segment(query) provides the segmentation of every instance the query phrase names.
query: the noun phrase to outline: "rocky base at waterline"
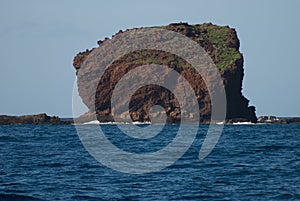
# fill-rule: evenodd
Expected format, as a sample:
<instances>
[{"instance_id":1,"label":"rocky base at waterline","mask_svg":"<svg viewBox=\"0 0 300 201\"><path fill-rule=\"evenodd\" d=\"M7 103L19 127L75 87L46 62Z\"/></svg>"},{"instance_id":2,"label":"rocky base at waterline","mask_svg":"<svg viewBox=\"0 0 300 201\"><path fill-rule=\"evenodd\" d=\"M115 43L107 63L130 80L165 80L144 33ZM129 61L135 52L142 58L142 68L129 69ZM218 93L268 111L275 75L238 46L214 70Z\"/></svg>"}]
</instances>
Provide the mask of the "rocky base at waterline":
<instances>
[{"instance_id":1,"label":"rocky base at waterline","mask_svg":"<svg viewBox=\"0 0 300 201\"><path fill-rule=\"evenodd\" d=\"M57 116L48 116L47 114L43 113L41 114L30 115L16 116L0 115L0 125L15 124L70 124L74 122L72 121L63 121Z\"/></svg>"},{"instance_id":2,"label":"rocky base at waterline","mask_svg":"<svg viewBox=\"0 0 300 201\"><path fill-rule=\"evenodd\" d=\"M11 125L34 124L70 124L77 123L82 124L95 121L95 115L97 114L88 112L83 115L74 119L74 121L72 120L63 120L57 116L48 116L46 113L31 115L16 116L0 115L0 125ZM257 123L272 124L288 124L299 123L300 125L300 117L293 117L281 118L273 116L260 116ZM235 118L231 119L227 119L224 124L228 124L245 123L249 122L250 123L248 119L242 118ZM207 124L211 123L215 124L219 124L222 122L213 122L207 121L205 122L201 122L201 124ZM103 120L99 122L108 122Z\"/></svg>"},{"instance_id":3,"label":"rocky base at waterline","mask_svg":"<svg viewBox=\"0 0 300 201\"><path fill-rule=\"evenodd\" d=\"M244 118L238 118L226 119L225 122L220 122L216 121L212 122L210 120L206 121L199 122L199 124L223 124L227 125L238 124L285 124L300 124L300 117L286 117L266 116L260 116L257 121L258 122L254 123L248 120L250 119ZM74 118L74 123L77 124L90 124L88 123L94 124L98 119L99 123L107 123L109 122L113 124L118 122L111 121L109 121L106 119L100 119L100 121L98 116L96 120L96 116L97 116L96 112L87 112L80 116L81 117ZM150 121L144 121L147 124L152 122ZM133 119L132 122L128 122L130 123L135 122ZM120 123L126 123L124 122L119 122ZM142 123L144 122L140 122L138 123Z\"/></svg>"}]
</instances>

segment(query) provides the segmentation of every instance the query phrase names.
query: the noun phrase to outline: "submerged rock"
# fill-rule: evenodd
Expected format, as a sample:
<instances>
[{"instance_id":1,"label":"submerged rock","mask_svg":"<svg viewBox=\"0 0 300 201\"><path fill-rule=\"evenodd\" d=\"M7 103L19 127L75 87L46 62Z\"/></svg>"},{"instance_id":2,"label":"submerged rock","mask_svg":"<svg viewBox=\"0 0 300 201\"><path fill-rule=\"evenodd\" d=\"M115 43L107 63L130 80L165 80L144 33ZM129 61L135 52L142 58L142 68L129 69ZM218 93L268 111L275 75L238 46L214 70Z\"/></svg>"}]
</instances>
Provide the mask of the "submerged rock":
<instances>
[{"instance_id":1,"label":"submerged rock","mask_svg":"<svg viewBox=\"0 0 300 201\"><path fill-rule=\"evenodd\" d=\"M278 124L285 124L289 123L287 119L283 118L280 118L275 116L260 116L258 119L257 123L263 123Z\"/></svg>"},{"instance_id":2,"label":"submerged rock","mask_svg":"<svg viewBox=\"0 0 300 201\"><path fill-rule=\"evenodd\" d=\"M256 122L257 118L255 112L255 107L248 105L250 101L242 95L242 83L244 74L243 63L243 56L239 51L240 43L235 30L227 26L217 26L210 23L204 24L189 25L188 23L175 23L165 26L155 27L177 32L186 36L198 43L210 56L219 70L225 87L227 103L227 109L226 120L235 119L246 121ZM210 120L212 107L209 94L202 78L189 68L190 64L175 55L169 53L156 50L143 50L133 52L120 58L111 65L107 73L103 75L102 80L99 84L95 95L96 100L93 99L82 81L78 78L78 86L79 94L91 113L96 113L99 121L104 122L113 121L111 106L111 100L112 92L117 82L129 71L139 66L153 63L167 66L175 70L187 79L195 92L199 105L200 121L207 124ZM174 123L180 122L180 109L177 101L170 91L156 86L146 86L141 88L132 96L129 110L132 120L142 122L149 121L149 108L157 104L163 106L168 117L167 122ZM87 57L95 48L77 54L73 61L73 65L77 73ZM93 76L97 70L97 64L91 66L90 70L86 75L90 82L98 82L99 78ZM106 41L112 40L107 38L103 41L97 42L100 47ZM119 31L115 36L124 32ZM107 52L111 52L108 48ZM145 74L148 74L146 69ZM89 115L85 114L85 117Z\"/></svg>"},{"instance_id":3,"label":"submerged rock","mask_svg":"<svg viewBox=\"0 0 300 201\"><path fill-rule=\"evenodd\" d=\"M286 119L288 123L296 123L300 124L300 117L290 117L292 118L288 118Z\"/></svg>"}]
</instances>

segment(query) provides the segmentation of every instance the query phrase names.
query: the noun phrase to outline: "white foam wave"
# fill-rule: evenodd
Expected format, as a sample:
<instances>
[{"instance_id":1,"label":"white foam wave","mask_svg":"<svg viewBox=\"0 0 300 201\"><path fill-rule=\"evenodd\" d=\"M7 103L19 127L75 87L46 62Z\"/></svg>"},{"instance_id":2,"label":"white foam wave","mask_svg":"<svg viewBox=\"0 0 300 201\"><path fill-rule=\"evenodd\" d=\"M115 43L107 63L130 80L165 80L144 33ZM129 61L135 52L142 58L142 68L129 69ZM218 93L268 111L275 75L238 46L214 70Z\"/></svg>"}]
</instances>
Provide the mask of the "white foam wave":
<instances>
[{"instance_id":1,"label":"white foam wave","mask_svg":"<svg viewBox=\"0 0 300 201\"><path fill-rule=\"evenodd\" d=\"M234 122L233 125L255 125L255 123L251 122Z\"/></svg>"},{"instance_id":2,"label":"white foam wave","mask_svg":"<svg viewBox=\"0 0 300 201\"><path fill-rule=\"evenodd\" d=\"M85 122L80 125L109 125L124 124L130 124L141 125L145 125L143 124L147 125L152 123L150 122L134 122L130 123L126 122L100 122L97 120L92 120L94 121L86 122Z\"/></svg>"}]
</instances>

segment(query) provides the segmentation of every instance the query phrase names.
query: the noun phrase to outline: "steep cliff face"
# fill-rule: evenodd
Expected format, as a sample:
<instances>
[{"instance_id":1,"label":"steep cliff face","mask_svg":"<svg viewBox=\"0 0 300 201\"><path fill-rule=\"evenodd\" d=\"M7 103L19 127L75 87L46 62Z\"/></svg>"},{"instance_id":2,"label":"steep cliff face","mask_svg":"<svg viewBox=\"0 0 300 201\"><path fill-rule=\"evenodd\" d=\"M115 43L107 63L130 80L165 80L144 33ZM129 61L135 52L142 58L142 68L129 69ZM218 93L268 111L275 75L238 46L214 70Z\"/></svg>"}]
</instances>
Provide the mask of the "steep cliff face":
<instances>
[{"instance_id":1,"label":"steep cliff face","mask_svg":"<svg viewBox=\"0 0 300 201\"><path fill-rule=\"evenodd\" d=\"M167 26L156 27L177 32L182 34L197 42L200 46L204 48L219 69L225 87L227 102L227 111L226 120L236 120L257 122L254 106L248 106L249 101L242 95L242 83L244 74L243 63L243 56L239 51L239 41L235 30L227 26L223 27L209 24L190 25L186 23L175 23ZM139 66L147 64L158 64L165 65L175 70L187 79L195 92L198 101L201 118L201 122L209 122L211 114L211 106L210 97L205 84L200 75L191 69L190 64L175 55L157 50L140 50L124 56L120 58L112 64L103 76L97 87L96 102L94 103L92 98L80 80L78 80L79 95L90 110L90 112L96 112L99 121L113 121L110 104L112 93L119 80L129 71ZM181 113L177 99L170 91L162 87L153 85L143 87L136 91L131 99L130 106L130 112L131 118L135 121L145 121L149 120L149 110L152 106L157 104L164 107L168 117L168 122L179 122ZM76 55L73 62L74 67L78 71L87 57L94 49L90 49ZM91 74L87 75L91 80L95 79ZM104 41L98 41L100 47ZM96 111L92 111L96 107ZM123 33L121 31L117 34ZM104 40L111 40L107 38Z\"/></svg>"}]
</instances>

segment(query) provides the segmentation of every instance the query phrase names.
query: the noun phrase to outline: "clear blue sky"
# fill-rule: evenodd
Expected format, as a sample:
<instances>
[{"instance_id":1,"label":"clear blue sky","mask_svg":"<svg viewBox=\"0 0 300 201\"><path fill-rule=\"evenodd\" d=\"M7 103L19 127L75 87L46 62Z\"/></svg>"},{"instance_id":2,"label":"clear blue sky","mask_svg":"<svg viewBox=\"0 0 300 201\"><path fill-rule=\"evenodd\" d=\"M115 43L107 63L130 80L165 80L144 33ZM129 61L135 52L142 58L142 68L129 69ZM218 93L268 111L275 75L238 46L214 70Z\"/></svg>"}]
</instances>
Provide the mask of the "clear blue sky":
<instances>
[{"instance_id":1,"label":"clear blue sky","mask_svg":"<svg viewBox=\"0 0 300 201\"><path fill-rule=\"evenodd\" d=\"M241 51L244 55L245 61L245 75L243 85L243 93L251 102L256 107L258 115L271 114L282 116L300 116L300 89L300 58L299 54L300 36L300 1L294 0L263 0L233 0L225 1L220 0L168 1L155 0L147 1L105 1L50 1L28 0L24 1L8 0L0 0L0 7L0 95L0 114L18 115L45 112L51 115L57 115L65 117L72 117L72 91L75 79L75 72L72 67L72 61L77 52L97 46L96 41L105 37L109 37L120 29L124 29L143 26L162 25L180 21L187 22L191 24L209 22L219 25L228 25L236 29L241 43Z\"/></svg>"}]
</instances>

